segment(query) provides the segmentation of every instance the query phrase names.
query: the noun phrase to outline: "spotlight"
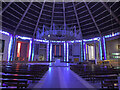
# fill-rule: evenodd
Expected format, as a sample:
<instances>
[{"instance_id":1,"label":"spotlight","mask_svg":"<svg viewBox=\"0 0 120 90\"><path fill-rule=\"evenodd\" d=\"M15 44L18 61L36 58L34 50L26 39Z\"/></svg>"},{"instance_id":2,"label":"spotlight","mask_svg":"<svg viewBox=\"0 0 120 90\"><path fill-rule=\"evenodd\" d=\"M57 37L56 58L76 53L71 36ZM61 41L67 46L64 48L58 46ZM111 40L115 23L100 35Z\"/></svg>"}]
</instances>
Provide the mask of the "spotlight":
<instances>
[{"instance_id":1,"label":"spotlight","mask_svg":"<svg viewBox=\"0 0 120 90\"><path fill-rule=\"evenodd\" d=\"M47 36L50 37L50 35Z\"/></svg>"}]
</instances>

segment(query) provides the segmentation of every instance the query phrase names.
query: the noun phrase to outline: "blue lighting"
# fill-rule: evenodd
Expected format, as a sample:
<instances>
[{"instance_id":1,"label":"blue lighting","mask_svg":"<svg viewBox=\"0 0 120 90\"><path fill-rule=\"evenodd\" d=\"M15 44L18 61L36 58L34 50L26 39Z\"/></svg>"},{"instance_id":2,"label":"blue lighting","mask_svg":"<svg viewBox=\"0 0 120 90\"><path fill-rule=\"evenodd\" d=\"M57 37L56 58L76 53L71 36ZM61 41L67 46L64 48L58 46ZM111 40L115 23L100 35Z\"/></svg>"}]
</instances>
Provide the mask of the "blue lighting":
<instances>
[{"instance_id":1,"label":"blue lighting","mask_svg":"<svg viewBox=\"0 0 120 90\"><path fill-rule=\"evenodd\" d=\"M69 66L68 62L67 65L68 66Z\"/></svg>"},{"instance_id":2,"label":"blue lighting","mask_svg":"<svg viewBox=\"0 0 120 90\"><path fill-rule=\"evenodd\" d=\"M104 46L103 44L104 52L104 60L106 60L106 46L105 41L105 37L103 37L103 42Z\"/></svg>"},{"instance_id":3,"label":"blue lighting","mask_svg":"<svg viewBox=\"0 0 120 90\"><path fill-rule=\"evenodd\" d=\"M84 41L83 45L84 43L84 60L86 60L86 43Z\"/></svg>"},{"instance_id":4,"label":"blue lighting","mask_svg":"<svg viewBox=\"0 0 120 90\"><path fill-rule=\"evenodd\" d=\"M16 35L16 37L24 40L31 40L32 38L21 36Z\"/></svg>"},{"instance_id":5,"label":"blue lighting","mask_svg":"<svg viewBox=\"0 0 120 90\"><path fill-rule=\"evenodd\" d=\"M29 49L29 55L28 59L30 62L31 52L32 40L30 40Z\"/></svg>"},{"instance_id":6,"label":"blue lighting","mask_svg":"<svg viewBox=\"0 0 120 90\"><path fill-rule=\"evenodd\" d=\"M32 56L32 60L31 61L35 60L34 59L34 43L33 45Z\"/></svg>"},{"instance_id":7,"label":"blue lighting","mask_svg":"<svg viewBox=\"0 0 120 90\"><path fill-rule=\"evenodd\" d=\"M66 41L69 43L74 43L76 41Z\"/></svg>"},{"instance_id":8,"label":"blue lighting","mask_svg":"<svg viewBox=\"0 0 120 90\"><path fill-rule=\"evenodd\" d=\"M60 43L64 43L66 41L52 41L50 42Z\"/></svg>"},{"instance_id":9,"label":"blue lighting","mask_svg":"<svg viewBox=\"0 0 120 90\"><path fill-rule=\"evenodd\" d=\"M42 42L49 42L49 40L46 40L34 39L35 41Z\"/></svg>"},{"instance_id":10,"label":"blue lighting","mask_svg":"<svg viewBox=\"0 0 120 90\"><path fill-rule=\"evenodd\" d=\"M75 40L75 42L82 42L82 40Z\"/></svg>"},{"instance_id":11,"label":"blue lighting","mask_svg":"<svg viewBox=\"0 0 120 90\"><path fill-rule=\"evenodd\" d=\"M66 43L64 41L64 62L66 58L65 59L66 53Z\"/></svg>"},{"instance_id":12,"label":"blue lighting","mask_svg":"<svg viewBox=\"0 0 120 90\"><path fill-rule=\"evenodd\" d=\"M52 66L52 63L50 61L49 66Z\"/></svg>"},{"instance_id":13,"label":"blue lighting","mask_svg":"<svg viewBox=\"0 0 120 90\"><path fill-rule=\"evenodd\" d=\"M47 62L49 58L49 41L47 44Z\"/></svg>"},{"instance_id":14,"label":"blue lighting","mask_svg":"<svg viewBox=\"0 0 120 90\"><path fill-rule=\"evenodd\" d=\"M14 38L14 42L12 46L13 46L13 48L11 56L11 62L13 60L14 54L14 50L16 39L16 35Z\"/></svg>"},{"instance_id":15,"label":"blue lighting","mask_svg":"<svg viewBox=\"0 0 120 90\"><path fill-rule=\"evenodd\" d=\"M0 33L4 34L9 36L10 34L7 32L0 30Z\"/></svg>"},{"instance_id":16,"label":"blue lighting","mask_svg":"<svg viewBox=\"0 0 120 90\"><path fill-rule=\"evenodd\" d=\"M69 44L67 42L67 63L69 59Z\"/></svg>"},{"instance_id":17,"label":"blue lighting","mask_svg":"<svg viewBox=\"0 0 120 90\"><path fill-rule=\"evenodd\" d=\"M99 42L100 54L100 60L102 60L102 49L101 42L101 38L99 38Z\"/></svg>"},{"instance_id":18,"label":"blue lighting","mask_svg":"<svg viewBox=\"0 0 120 90\"><path fill-rule=\"evenodd\" d=\"M89 41L94 41L99 39L99 37L95 37L97 38L87 39L82 40L86 42Z\"/></svg>"},{"instance_id":19,"label":"blue lighting","mask_svg":"<svg viewBox=\"0 0 120 90\"><path fill-rule=\"evenodd\" d=\"M51 67L49 67L49 72L51 72Z\"/></svg>"},{"instance_id":20,"label":"blue lighting","mask_svg":"<svg viewBox=\"0 0 120 90\"><path fill-rule=\"evenodd\" d=\"M81 62L83 62L83 53L82 42L81 43Z\"/></svg>"},{"instance_id":21,"label":"blue lighting","mask_svg":"<svg viewBox=\"0 0 120 90\"><path fill-rule=\"evenodd\" d=\"M120 32L118 32L113 34L107 35L104 37L107 38L113 37L119 35L120 35Z\"/></svg>"},{"instance_id":22,"label":"blue lighting","mask_svg":"<svg viewBox=\"0 0 120 90\"><path fill-rule=\"evenodd\" d=\"M13 38L11 34L10 38L8 51L8 62L10 59L10 55L12 43L12 40Z\"/></svg>"},{"instance_id":23,"label":"blue lighting","mask_svg":"<svg viewBox=\"0 0 120 90\"><path fill-rule=\"evenodd\" d=\"M52 43L50 43L50 61L52 61Z\"/></svg>"}]
</instances>

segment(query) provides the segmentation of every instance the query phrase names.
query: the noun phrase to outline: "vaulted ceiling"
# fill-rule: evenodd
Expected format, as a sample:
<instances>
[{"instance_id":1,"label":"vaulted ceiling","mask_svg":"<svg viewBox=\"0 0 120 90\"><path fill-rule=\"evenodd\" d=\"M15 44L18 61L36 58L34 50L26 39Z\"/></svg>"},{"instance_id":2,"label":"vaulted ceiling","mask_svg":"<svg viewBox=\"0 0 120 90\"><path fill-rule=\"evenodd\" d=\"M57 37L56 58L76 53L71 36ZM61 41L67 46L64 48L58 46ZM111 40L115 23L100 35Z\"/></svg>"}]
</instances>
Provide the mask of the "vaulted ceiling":
<instances>
[{"instance_id":1,"label":"vaulted ceiling","mask_svg":"<svg viewBox=\"0 0 120 90\"><path fill-rule=\"evenodd\" d=\"M19 35L32 36L35 34L36 30L38 27L42 29L43 25L44 25L49 28L50 28L53 23L57 26L60 27L64 27L65 23L68 29L69 28L73 28L75 25L78 33L79 32L81 31L83 38L90 38L100 36L100 34L102 35L106 35L111 33L120 31L120 2L6 2L2 0L2 5L0 8L2 8L2 10L0 13L2 20L0 21L2 24L2 29L5 31L12 33L14 32Z\"/></svg>"}]
</instances>

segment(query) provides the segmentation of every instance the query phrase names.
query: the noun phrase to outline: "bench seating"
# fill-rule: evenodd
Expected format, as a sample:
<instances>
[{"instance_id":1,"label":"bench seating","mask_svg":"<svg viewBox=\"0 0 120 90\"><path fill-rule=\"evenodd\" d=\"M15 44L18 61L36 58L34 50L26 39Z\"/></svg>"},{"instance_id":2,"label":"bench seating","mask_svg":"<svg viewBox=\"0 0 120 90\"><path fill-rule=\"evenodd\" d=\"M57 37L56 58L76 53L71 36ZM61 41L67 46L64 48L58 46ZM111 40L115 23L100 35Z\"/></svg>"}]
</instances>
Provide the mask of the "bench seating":
<instances>
[{"instance_id":1,"label":"bench seating","mask_svg":"<svg viewBox=\"0 0 120 90\"><path fill-rule=\"evenodd\" d=\"M88 81L92 81L93 83L97 81L101 82L101 87L104 88L105 87L109 88L113 88L115 87L113 86L118 87L117 84L118 83L111 83L113 84L106 82L106 78L108 80L112 80L110 79L115 80L116 80L118 76L118 75L120 72L120 70L109 67L97 65L89 65L85 64L87 65L82 64L80 65L70 65L70 69L72 70L77 74L83 78Z\"/></svg>"}]
</instances>

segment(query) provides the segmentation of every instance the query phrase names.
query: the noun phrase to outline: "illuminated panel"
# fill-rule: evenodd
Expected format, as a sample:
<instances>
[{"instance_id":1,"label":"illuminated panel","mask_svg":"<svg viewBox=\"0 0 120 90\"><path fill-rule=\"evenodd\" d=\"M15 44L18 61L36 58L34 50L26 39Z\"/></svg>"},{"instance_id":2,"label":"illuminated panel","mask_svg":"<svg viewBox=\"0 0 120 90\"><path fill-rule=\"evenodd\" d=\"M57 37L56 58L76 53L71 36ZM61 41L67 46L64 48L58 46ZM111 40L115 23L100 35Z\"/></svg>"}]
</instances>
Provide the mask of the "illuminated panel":
<instances>
[{"instance_id":1,"label":"illuminated panel","mask_svg":"<svg viewBox=\"0 0 120 90\"><path fill-rule=\"evenodd\" d=\"M13 39L14 41L13 45L12 46L13 50L12 48L11 60L12 62L14 55L14 49L16 40L16 36L12 38L15 38Z\"/></svg>"},{"instance_id":2,"label":"illuminated panel","mask_svg":"<svg viewBox=\"0 0 120 90\"><path fill-rule=\"evenodd\" d=\"M64 43L66 41L52 41L50 42L60 43Z\"/></svg>"},{"instance_id":3,"label":"illuminated panel","mask_svg":"<svg viewBox=\"0 0 120 90\"><path fill-rule=\"evenodd\" d=\"M0 33L4 34L9 36L10 34L7 32L0 30Z\"/></svg>"},{"instance_id":4,"label":"illuminated panel","mask_svg":"<svg viewBox=\"0 0 120 90\"><path fill-rule=\"evenodd\" d=\"M17 57L20 57L20 54L21 44L22 43L18 42L17 51Z\"/></svg>"},{"instance_id":5,"label":"illuminated panel","mask_svg":"<svg viewBox=\"0 0 120 90\"><path fill-rule=\"evenodd\" d=\"M56 44L55 46L55 50L54 48L55 52L54 50L55 54L54 56L56 56Z\"/></svg>"},{"instance_id":6,"label":"illuminated panel","mask_svg":"<svg viewBox=\"0 0 120 90\"><path fill-rule=\"evenodd\" d=\"M84 60L86 60L86 43L84 41Z\"/></svg>"},{"instance_id":7,"label":"illuminated panel","mask_svg":"<svg viewBox=\"0 0 120 90\"><path fill-rule=\"evenodd\" d=\"M69 44L67 42L67 63L69 59L69 57L68 59L69 53Z\"/></svg>"},{"instance_id":8,"label":"illuminated panel","mask_svg":"<svg viewBox=\"0 0 120 90\"><path fill-rule=\"evenodd\" d=\"M99 43L100 55L100 60L102 60L102 51L101 42L101 38L99 38Z\"/></svg>"},{"instance_id":9,"label":"illuminated panel","mask_svg":"<svg viewBox=\"0 0 120 90\"><path fill-rule=\"evenodd\" d=\"M106 49L105 38L103 36L103 42L104 54L104 60L106 60Z\"/></svg>"},{"instance_id":10,"label":"illuminated panel","mask_svg":"<svg viewBox=\"0 0 120 90\"><path fill-rule=\"evenodd\" d=\"M30 61L31 52L32 40L30 40L29 49L29 58L28 56L29 59L28 60Z\"/></svg>"},{"instance_id":11,"label":"illuminated panel","mask_svg":"<svg viewBox=\"0 0 120 90\"><path fill-rule=\"evenodd\" d=\"M86 55L88 52L88 45L86 43Z\"/></svg>"},{"instance_id":12,"label":"illuminated panel","mask_svg":"<svg viewBox=\"0 0 120 90\"><path fill-rule=\"evenodd\" d=\"M61 56L61 45L59 45L59 56Z\"/></svg>"},{"instance_id":13,"label":"illuminated panel","mask_svg":"<svg viewBox=\"0 0 120 90\"><path fill-rule=\"evenodd\" d=\"M32 60L31 61L35 60L34 59L34 43L33 45L32 56Z\"/></svg>"},{"instance_id":14,"label":"illuminated panel","mask_svg":"<svg viewBox=\"0 0 120 90\"><path fill-rule=\"evenodd\" d=\"M64 43L64 62L66 58L65 59L66 54L65 56L66 52L66 43Z\"/></svg>"},{"instance_id":15,"label":"illuminated panel","mask_svg":"<svg viewBox=\"0 0 120 90\"><path fill-rule=\"evenodd\" d=\"M83 62L83 53L82 46L82 42L80 42L81 44L81 62Z\"/></svg>"},{"instance_id":16,"label":"illuminated panel","mask_svg":"<svg viewBox=\"0 0 120 90\"><path fill-rule=\"evenodd\" d=\"M113 33L109 35L106 35L105 38L108 38L113 37L119 35L120 35L120 32L116 32L118 33Z\"/></svg>"},{"instance_id":17,"label":"illuminated panel","mask_svg":"<svg viewBox=\"0 0 120 90\"><path fill-rule=\"evenodd\" d=\"M47 62L49 58L49 41L47 44Z\"/></svg>"},{"instance_id":18,"label":"illuminated panel","mask_svg":"<svg viewBox=\"0 0 120 90\"><path fill-rule=\"evenodd\" d=\"M50 61L52 61L52 43L50 43Z\"/></svg>"},{"instance_id":19,"label":"illuminated panel","mask_svg":"<svg viewBox=\"0 0 120 90\"><path fill-rule=\"evenodd\" d=\"M48 42L50 41L46 40L34 39L34 41L43 42Z\"/></svg>"},{"instance_id":20,"label":"illuminated panel","mask_svg":"<svg viewBox=\"0 0 120 90\"><path fill-rule=\"evenodd\" d=\"M27 44L27 59L29 56L29 44Z\"/></svg>"},{"instance_id":21,"label":"illuminated panel","mask_svg":"<svg viewBox=\"0 0 120 90\"><path fill-rule=\"evenodd\" d=\"M20 36L15 36L18 38L25 40L31 40L32 38Z\"/></svg>"},{"instance_id":22,"label":"illuminated panel","mask_svg":"<svg viewBox=\"0 0 120 90\"><path fill-rule=\"evenodd\" d=\"M91 50L90 49L91 52L91 56L93 60L94 57L94 47L92 46L90 46Z\"/></svg>"},{"instance_id":23,"label":"illuminated panel","mask_svg":"<svg viewBox=\"0 0 120 90\"><path fill-rule=\"evenodd\" d=\"M82 40L86 42L89 41L94 41L99 39L99 37L95 37L97 38L87 39Z\"/></svg>"},{"instance_id":24,"label":"illuminated panel","mask_svg":"<svg viewBox=\"0 0 120 90\"><path fill-rule=\"evenodd\" d=\"M9 45L8 52L8 62L10 59L10 54L11 50L12 42L13 37L11 35L10 37Z\"/></svg>"},{"instance_id":25,"label":"illuminated panel","mask_svg":"<svg viewBox=\"0 0 120 90\"><path fill-rule=\"evenodd\" d=\"M120 55L120 53L112 53L112 55Z\"/></svg>"}]
</instances>

